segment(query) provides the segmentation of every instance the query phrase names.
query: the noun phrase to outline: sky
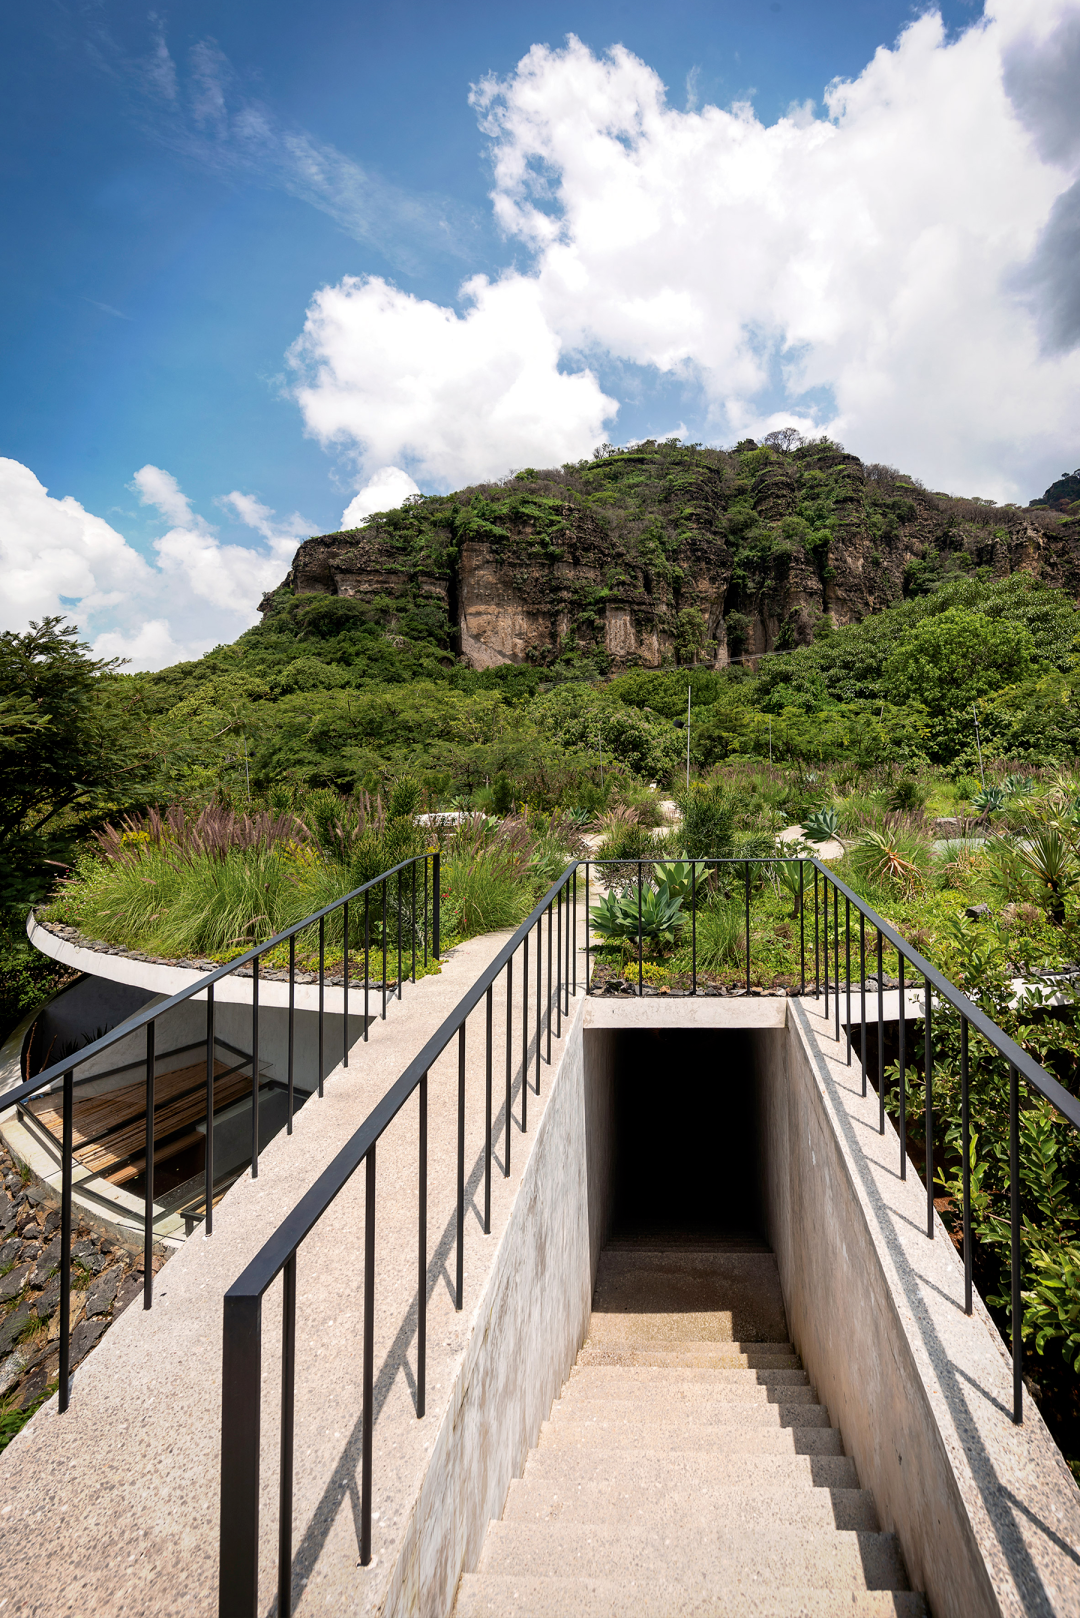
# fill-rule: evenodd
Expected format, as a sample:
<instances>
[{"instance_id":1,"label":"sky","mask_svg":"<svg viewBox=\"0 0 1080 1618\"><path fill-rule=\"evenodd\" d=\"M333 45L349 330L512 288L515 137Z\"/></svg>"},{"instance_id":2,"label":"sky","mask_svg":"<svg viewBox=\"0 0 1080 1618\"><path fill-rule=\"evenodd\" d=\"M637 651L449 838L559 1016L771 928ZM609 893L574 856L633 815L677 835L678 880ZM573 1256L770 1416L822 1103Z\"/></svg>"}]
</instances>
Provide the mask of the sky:
<instances>
[{"instance_id":1,"label":"sky","mask_svg":"<svg viewBox=\"0 0 1080 1618\"><path fill-rule=\"evenodd\" d=\"M259 597L283 578L298 542L424 493L588 456L599 443L674 436L721 446L790 423L920 477L931 488L1026 504L1080 457L1080 0L945 0L939 10L888 0L702 0L534 5L308 0L161 4L154 12L122 0L45 0L0 18L0 196L0 631L64 613L99 652L144 670L199 655L256 622Z\"/></svg>"}]
</instances>

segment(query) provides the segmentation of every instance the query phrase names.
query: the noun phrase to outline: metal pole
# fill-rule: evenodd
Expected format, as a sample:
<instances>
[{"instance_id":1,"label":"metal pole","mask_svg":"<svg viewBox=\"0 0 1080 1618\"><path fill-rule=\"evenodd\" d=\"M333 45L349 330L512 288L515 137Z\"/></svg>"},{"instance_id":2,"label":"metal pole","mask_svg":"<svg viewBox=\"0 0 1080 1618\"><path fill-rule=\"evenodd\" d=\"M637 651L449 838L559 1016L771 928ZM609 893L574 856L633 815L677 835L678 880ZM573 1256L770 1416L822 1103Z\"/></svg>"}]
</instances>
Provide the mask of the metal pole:
<instances>
[{"instance_id":1,"label":"metal pole","mask_svg":"<svg viewBox=\"0 0 1080 1618\"><path fill-rule=\"evenodd\" d=\"M251 1134L251 1175L254 1180L258 1175L259 1136L259 959L256 955L252 963L253 972L252 1031L252 1111Z\"/></svg>"},{"instance_id":2,"label":"metal pole","mask_svg":"<svg viewBox=\"0 0 1080 1618\"><path fill-rule=\"evenodd\" d=\"M1020 1218L1019 1108L1019 1078L1017 1069L1010 1064L1010 1199L1011 1311L1010 1315L1013 1370L1014 1423L1019 1424L1023 1421L1023 1365Z\"/></svg>"},{"instance_id":3,"label":"metal pole","mask_svg":"<svg viewBox=\"0 0 1080 1618\"><path fill-rule=\"evenodd\" d=\"M144 1205L144 1274L143 1307L146 1311L153 1306L153 1275L154 1169L155 1145L154 1117L155 1103L155 1021L146 1024L145 1089L146 1093L145 1140L146 1161Z\"/></svg>"},{"instance_id":4,"label":"metal pole","mask_svg":"<svg viewBox=\"0 0 1080 1618\"><path fill-rule=\"evenodd\" d=\"M207 1106L204 1163L204 1184L205 1204L204 1231L206 1236L212 1235L213 1229L214 1151L215 1028L215 1014L214 985L210 984L207 990L206 1045L206 1076ZM291 1124L291 1027L290 1023L290 1128Z\"/></svg>"},{"instance_id":5,"label":"metal pole","mask_svg":"<svg viewBox=\"0 0 1080 1618\"><path fill-rule=\"evenodd\" d=\"M278 1601L278 1613L286 1618L291 1614L294 1417L296 1280L296 1256L295 1251L286 1262L283 1271L281 1429L280 1441L279 1492Z\"/></svg>"},{"instance_id":6,"label":"metal pole","mask_svg":"<svg viewBox=\"0 0 1080 1618\"><path fill-rule=\"evenodd\" d=\"M972 1311L972 1256L970 1213L970 1138L968 1021L961 1017L961 1097L962 1119L962 1203L965 1292L965 1313L970 1315Z\"/></svg>"},{"instance_id":7,"label":"metal pole","mask_svg":"<svg viewBox=\"0 0 1080 1618\"><path fill-rule=\"evenodd\" d=\"M899 1053L898 1057L899 1099L900 1175L901 1181L906 1181L907 1175L906 1130L906 1025L905 956L898 950L899 1018Z\"/></svg>"},{"instance_id":8,"label":"metal pole","mask_svg":"<svg viewBox=\"0 0 1080 1618\"><path fill-rule=\"evenodd\" d=\"M924 1094L925 1108L926 1183L927 1200L927 1236L932 1240L934 1236L934 1192L933 1187L934 1165L933 1106L933 1055L931 994L929 981L924 979L925 993L925 1016L924 1020L925 1038L924 1048L925 1082Z\"/></svg>"},{"instance_id":9,"label":"metal pole","mask_svg":"<svg viewBox=\"0 0 1080 1618\"><path fill-rule=\"evenodd\" d=\"M70 1312L71 1278L72 1189L74 1167L73 1146L73 1070L67 1070L63 1080L62 1197L61 1203L59 1365L59 1413L67 1412L70 1396Z\"/></svg>"},{"instance_id":10,"label":"metal pole","mask_svg":"<svg viewBox=\"0 0 1080 1618\"><path fill-rule=\"evenodd\" d=\"M428 1076L425 1072L420 1081L419 1090L419 1174L418 1197L418 1315L417 1338L417 1418L424 1418L426 1406L426 1339L427 1317L427 1208L428 1186L427 1162L428 1144Z\"/></svg>"},{"instance_id":11,"label":"metal pole","mask_svg":"<svg viewBox=\"0 0 1080 1618\"><path fill-rule=\"evenodd\" d=\"M376 1148L373 1142L366 1155L365 1218L365 1264L364 1287L362 1446L361 1507L361 1565L368 1566L371 1560L372 1448L374 1415L373 1404L373 1365L376 1155Z\"/></svg>"},{"instance_id":12,"label":"metal pole","mask_svg":"<svg viewBox=\"0 0 1080 1618\"><path fill-rule=\"evenodd\" d=\"M218 1618L256 1618L258 1607L260 1429L261 1421L261 1298L233 1297L226 1294L224 1302L221 1414L221 1479L219 1513L219 1567Z\"/></svg>"},{"instance_id":13,"label":"metal pole","mask_svg":"<svg viewBox=\"0 0 1080 1618\"><path fill-rule=\"evenodd\" d=\"M463 1308L463 1271L465 1152L465 1086L466 1030L464 1021L459 1027L458 1040L458 1104L457 1127L457 1185L456 1274L455 1308L459 1311Z\"/></svg>"}]
</instances>

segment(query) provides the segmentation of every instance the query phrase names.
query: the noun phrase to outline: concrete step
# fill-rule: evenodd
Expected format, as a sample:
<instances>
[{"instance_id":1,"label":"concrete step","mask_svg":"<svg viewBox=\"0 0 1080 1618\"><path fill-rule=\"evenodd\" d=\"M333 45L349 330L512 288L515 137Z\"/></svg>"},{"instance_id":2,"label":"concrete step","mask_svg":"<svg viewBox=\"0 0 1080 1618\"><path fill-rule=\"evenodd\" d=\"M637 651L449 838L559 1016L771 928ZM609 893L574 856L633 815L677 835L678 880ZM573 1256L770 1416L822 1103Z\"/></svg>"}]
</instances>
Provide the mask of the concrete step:
<instances>
[{"instance_id":1,"label":"concrete step","mask_svg":"<svg viewBox=\"0 0 1080 1618\"><path fill-rule=\"evenodd\" d=\"M767 1387L809 1387L809 1373L799 1368L766 1369L746 1367L693 1368L673 1364L656 1366L574 1365L562 1392L590 1385L603 1389L616 1388L638 1391L654 1387L682 1389L749 1385Z\"/></svg>"},{"instance_id":2,"label":"concrete step","mask_svg":"<svg viewBox=\"0 0 1080 1618\"><path fill-rule=\"evenodd\" d=\"M684 1481L661 1492L647 1487L635 1487L623 1476L584 1483L572 1483L557 1479L542 1479L530 1474L511 1483L502 1518L504 1522L545 1520L628 1525L667 1529L695 1521L723 1520L726 1525L755 1528L770 1526L876 1531L880 1528L871 1491L853 1488L815 1488L787 1483L767 1485L757 1479L740 1485L708 1482L693 1488Z\"/></svg>"},{"instance_id":3,"label":"concrete step","mask_svg":"<svg viewBox=\"0 0 1080 1618\"><path fill-rule=\"evenodd\" d=\"M745 1588L706 1594L668 1584L658 1587L620 1579L471 1575L463 1575L458 1592L454 1618L927 1618L923 1596L908 1592L876 1591L835 1592L774 1586L766 1590Z\"/></svg>"},{"instance_id":4,"label":"concrete step","mask_svg":"<svg viewBox=\"0 0 1080 1618\"><path fill-rule=\"evenodd\" d=\"M652 1367L717 1368L801 1369L801 1362L788 1345L734 1342L727 1344L712 1341L690 1340L676 1347L656 1345L641 1339L594 1341L590 1338L579 1352L577 1364L582 1367L615 1365Z\"/></svg>"},{"instance_id":5,"label":"concrete step","mask_svg":"<svg viewBox=\"0 0 1080 1618\"><path fill-rule=\"evenodd\" d=\"M842 1455L841 1432L828 1426L789 1425L768 1427L744 1422L709 1426L690 1423L653 1423L648 1425L613 1422L567 1422L549 1421L541 1429L539 1450L639 1450L647 1445L650 1450L662 1452L705 1452L716 1455ZM805 1414L804 1406L796 1413Z\"/></svg>"},{"instance_id":6,"label":"concrete step","mask_svg":"<svg viewBox=\"0 0 1080 1618\"><path fill-rule=\"evenodd\" d=\"M476 1572L500 1575L545 1576L557 1569L559 1577L640 1579L717 1592L736 1585L764 1588L777 1584L792 1588L842 1591L907 1589L908 1582L895 1534L766 1526L753 1531L715 1519L684 1522L669 1529L559 1521L490 1522Z\"/></svg>"},{"instance_id":7,"label":"concrete step","mask_svg":"<svg viewBox=\"0 0 1080 1618\"><path fill-rule=\"evenodd\" d=\"M783 1427L830 1427L827 1407L816 1403L795 1404L731 1399L713 1401L707 1410L685 1402L676 1404L668 1400L632 1402L612 1405L606 1400L582 1399L555 1402L549 1419L554 1426L574 1424L593 1429L618 1429L636 1433L643 1444L654 1425L672 1428L683 1426L706 1431L735 1426L768 1428Z\"/></svg>"},{"instance_id":8,"label":"concrete step","mask_svg":"<svg viewBox=\"0 0 1080 1618\"><path fill-rule=\"evenodd\" d=\"M715 1385L670 1383L666 1386L634 1386L612 1379L606 1386L567 1382L552 1410L587 1409L591 1415L602 1408L616 1416L638 1409L652 1417L665 1410L686 1418L711 1420L709 1411L729 1407L772 1405L817 1405L816 1389L808 1384L771 1386L747 1380Z\"/></svg>"},{"instance_id":9,"label":"concrete step","mask_svg":"<svg viewBox=\"0 0 1080 1618\"><path fill-rule=\"evenodd\" d=\"M573 1448L555 1444L529 1453L525 1481L555 1484L566 1492L599 1482L623 1484L629 1489L651 1493L655 1497L680 1489L702 1491L712 1488L788 1488L795 1492L818 1488L859 1490L858 1474L853 1459L838 1453L764 1453L760 1447L742 1453L720 1452L714 1447L704 1451L660 1452L650 1443L648 1448L631 1449Z\"/></svg>"},{"instance_id":10,"label":"concrete step","mask_svg":"<svg viewBox=\"0 0 1080 1618\"><path fill-rule=\"evenodd\" d=\"M712 1253L685 1249L631 1250L607 1249L600 1255L589 1330L590 1343L638 1338L661 1345L693 1340L780 1341L788 1336L776 1259L772 1253Z\"/></svg>"}]
</instances>

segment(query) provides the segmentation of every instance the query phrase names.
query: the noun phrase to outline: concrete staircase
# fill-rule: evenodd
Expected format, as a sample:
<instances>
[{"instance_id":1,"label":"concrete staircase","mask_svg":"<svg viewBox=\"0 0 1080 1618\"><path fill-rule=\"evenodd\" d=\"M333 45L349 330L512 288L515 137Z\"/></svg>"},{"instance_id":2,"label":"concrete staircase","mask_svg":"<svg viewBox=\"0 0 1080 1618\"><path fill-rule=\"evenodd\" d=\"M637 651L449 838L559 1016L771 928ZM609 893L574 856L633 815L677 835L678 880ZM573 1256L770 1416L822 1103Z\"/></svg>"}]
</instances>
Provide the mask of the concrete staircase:
<instances>
[{"instance_id":1,"label":"concrete staircase","mask_svg":"<svg viewBox=\"0 0 1080 1618\"><path fill-rule=\"evenodd\" d=\"M524 1477L512 1483L501 1521L490 1523L476 1573L462 1576L455 1618L807 1618L926 1618L923 1597L910 1591L896 1537L880 1531L875 1509L788 1340L775 1258L742 1242L737 1251L608 1247L601 1258L588 1339L526 1465Z\"/></svg>"}]
</instances>

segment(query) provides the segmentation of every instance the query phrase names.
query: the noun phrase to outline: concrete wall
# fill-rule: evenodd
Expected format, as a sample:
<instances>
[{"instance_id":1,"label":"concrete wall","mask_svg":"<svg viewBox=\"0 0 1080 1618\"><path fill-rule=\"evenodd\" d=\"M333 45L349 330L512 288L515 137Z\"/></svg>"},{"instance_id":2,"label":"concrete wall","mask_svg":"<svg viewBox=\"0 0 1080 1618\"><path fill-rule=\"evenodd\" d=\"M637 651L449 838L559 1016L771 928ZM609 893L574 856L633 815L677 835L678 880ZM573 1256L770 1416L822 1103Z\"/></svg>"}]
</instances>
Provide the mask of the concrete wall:
<instances>
[{"instance_id":1,"label":"concrete wall","mask_svg":"<svg viewBox=\"0 0 1080 1618\"><path fill-rule=\"evenodd\" d=\"M600 1253L610 1232L614 1194L615 1094L617 1033L610 1029L585 1029L583 1033L583 1079L590 1260L590 1298L594 1285Z\"/></svg>"},{"instance_id":2,"label":"concrete wall","mask_svg":"<svg viewBox=\"0 0 1080 1618\"><path fill-rule=\"evenodd\" d=\"M910 1164L906 1182L899 1177L899 1143L890 1123L880 1136L875 1092L863 1099L857 1059L851 1067L812 1003L791 1005L787 1030L761 1030L753 1036L765 1141L764 1185L769 1238L776 1254L792 1338L858 1469L862 1484L873 1491L883 1528L898 1532L913 1588L925 1590L935 1618L1080 1612L1080 1496L1031 1399L1021 1428L1011 1423L1011 1363L981 1302L971 1318L963 1314L962 1265L939 1220L933 1242L925 1236L925 1188Z\"/></svg>"},{"instance_id":3,"label":"concrete wall","mask_svg":"<svg viewBox=\"0 0 1080 1618\"><path fill-rule=\"evenodd\" d=\"M593 1284L592 1213L598 1205L590 1195L587 1094L594 1118L603 1117L604 1077L586 1073L579 1003L509 1218L470 1324L466 1351L438 1430L387 1592L384 1614L444 1618L451 1611L459 1574L476 1568L489 1519L500 1517L510 1482L522 1474L526 1458L566 1379L588 1328Z\"/></svg>"}]
</instances>

